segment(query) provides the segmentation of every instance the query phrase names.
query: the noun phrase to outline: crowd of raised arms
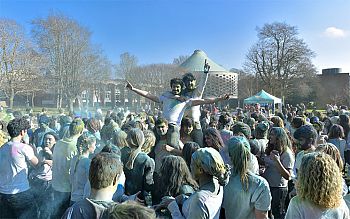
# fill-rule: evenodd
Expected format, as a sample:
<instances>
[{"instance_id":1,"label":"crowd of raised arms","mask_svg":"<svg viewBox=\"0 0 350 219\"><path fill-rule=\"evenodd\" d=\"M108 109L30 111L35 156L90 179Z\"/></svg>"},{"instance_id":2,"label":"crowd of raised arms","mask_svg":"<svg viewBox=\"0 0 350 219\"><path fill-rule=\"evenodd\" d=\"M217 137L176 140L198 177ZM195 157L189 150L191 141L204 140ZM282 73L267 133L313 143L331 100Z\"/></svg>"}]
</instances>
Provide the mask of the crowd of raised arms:
<instances>
[{"instance_id":1,"label":"crowd of raised arms","mask_svg":"<svg viewBox=\"0 0 350 219\"><path fill-rule=\"evenodd\" d=\"M54 115L44 110L35 116L30 110L23 112L0 109L0 218L116 218L121 219L138 218L142 219L165 218L217 219L221 218L244 219L257 218L292 219L349 218L348 169L350 162L350 120L346 106L327 105L327 111L306 111L304 104L293 106L285 104L279 113L271 114L268 108L256 104L240 109L217 109L213 103L228 99L229 95L213 98L201 99L207 76L197 84L194 76L190 72L181 79L175 78L170 81L171 90L157 96L136 88L128 81L126 87L137 94L161 104L162 108L157 115L151 112L132 112L119 108L105 112L99 109L89 114L67 113L62 110Z\"/></svg>"}]
</instances>

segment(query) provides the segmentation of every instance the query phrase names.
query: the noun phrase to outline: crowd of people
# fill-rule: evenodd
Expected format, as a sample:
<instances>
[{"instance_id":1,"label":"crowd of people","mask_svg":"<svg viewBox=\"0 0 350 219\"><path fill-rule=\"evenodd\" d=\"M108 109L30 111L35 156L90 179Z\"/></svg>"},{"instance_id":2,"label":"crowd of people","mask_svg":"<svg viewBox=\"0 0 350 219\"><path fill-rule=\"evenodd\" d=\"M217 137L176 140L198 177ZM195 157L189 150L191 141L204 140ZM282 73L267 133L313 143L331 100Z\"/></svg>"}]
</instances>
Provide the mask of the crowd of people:
<instances>
[{"instance_id":1,"label":"crowd of people","mask_svg":"<svg viewBox=\"0 0 350 219\"><path fill-rule=\"evenodd\" d=\"M29 109L24 115L20 112L13 113L14 119L0 122L0 218L176 218L212 218L262 219L331 218L349 218L348 169L350 162L350 121L346 105L323 113L316 111L306 111L305 107L285 105L281 111L272 116L258 104L243 109L210 111L207 107L216 102L228 99L229 95L213 98L201 99L207 76L197 86L195 77L189 72L181 79L175 78L170 81L171 90L158 96L136 88L127 81L127 88L136 93L162 105L162 113L155 115L151 112L127 113L121 109L104 113L99 110L93 115L66 115L63 110L56 115L50 115L45 111L35 116Z\"/></svg>"}]
</instances>

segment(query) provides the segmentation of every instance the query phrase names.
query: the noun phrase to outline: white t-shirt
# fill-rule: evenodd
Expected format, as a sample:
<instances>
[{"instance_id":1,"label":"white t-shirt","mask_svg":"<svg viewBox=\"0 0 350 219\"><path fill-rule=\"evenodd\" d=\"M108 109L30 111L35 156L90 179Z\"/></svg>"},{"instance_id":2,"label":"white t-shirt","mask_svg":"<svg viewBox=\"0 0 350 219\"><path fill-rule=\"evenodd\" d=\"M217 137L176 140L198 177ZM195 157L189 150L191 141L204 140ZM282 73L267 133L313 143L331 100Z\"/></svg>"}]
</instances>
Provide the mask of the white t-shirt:
<instances>
[{"instance_id":1,"label":"white t-shirt","mask_svg":"<svg viewBox=\"0 0 350 219\"><path fill-rule=\"evenodd\" d=\"M341 204L339 207L332 209L321 209L321 208L306 200L301 200L299 196L296 196L291 199L285 218L286 219L297 219L295 218L302 219L347 219L350 217L349 214L349 210L344 200L342 198Z\"/></svg>"},{"instance_id":2,"label":"white t-shirt","mask_svg":"<svg viewBox=\"0 0 350 219\"><path fill-rule=\"evenodd\" d=\"M182 119L186 109L192 106L192 99L189 99L183 102L180 101L176 99L174 99L174 95L170 92L164 92L159 98L160 101L163 105L163 114L164 118L169 122L167 123L175 124L180 127Z\"/></svg>"},{"instance_id":3,"label":"white t-shirt","mask_svg":"<svg viewBox=\"0 0 350 219\"><path fill-rule=\"evenodd\" d=\"M31 172L30 177L38 178L38 179L46 181L51 181L52 179L52 168L50 165L46 164L42 164L37 167L32 171ZM45 158L45 153L42 147L37 147L38 159L41 161L47 160Z\"/></svg>"},{"instance_id":4,"label":"white t-shirt","mask_svg":"<svg viewBox=\"0 0 350 219\"><path fill-rule=\"evenodd\" d=\"M0 193L7 194L15 194L26 191L30 188L28 180L28 167L27 162L35 157L33 149L28 145L22 143L9 141L9 142L0 147L0 175L1 173L0 182Z\"/></svg>"},{"instance_id":5,"label":"white t-shirt","mask_svg":"<svg viewBox=\"0 0 350 219\"><path fill-rule=\"evenodd\" d=\"M255 219L255 209L262 211L266 211L270 210L271 196L269 186L267 181L263 178L252 173L248 173L248 188L246 192L243 184L242 186L241 180L239 174L231 175L229 182L224 189L224 193L223 208L225 208L225 212L226 218L249 219Z\"/></svg>"},{"instance_id":6,"label":"white t-shirt","mask_svg":"<svg viewBox=\"0 0 350 219\"><path fill-rule=\"evenodd\" d=\"M220 190L218 194L215 194L209 191L205 190L201 190L194 193L183 203L182 210L182 215L176 201L171 202L168 207L169 210L173 219L184 219L182 218L191 219L219 219L221 206L223 199L223 188L224 187L220 186Z\"/></svg>"},{"instance_id":7,"label":"white t-shirt","mask_svg":"<svg viewBox=\"0 0 350 219\"><path fill-rule=\"evenodd\" d=\"M288 184L288 180L283 177L279 171L276 162L269 157L271 156L266 156L264 160L265 162L266 169L263 175L263 176L268 182L270 187L279 187L279 188L283 187L287 187ZM284 168L289 171L293 169L295 160L293 152L288 148L287 150L280 155L280 161Z\"/></svg>"}]
</instances>

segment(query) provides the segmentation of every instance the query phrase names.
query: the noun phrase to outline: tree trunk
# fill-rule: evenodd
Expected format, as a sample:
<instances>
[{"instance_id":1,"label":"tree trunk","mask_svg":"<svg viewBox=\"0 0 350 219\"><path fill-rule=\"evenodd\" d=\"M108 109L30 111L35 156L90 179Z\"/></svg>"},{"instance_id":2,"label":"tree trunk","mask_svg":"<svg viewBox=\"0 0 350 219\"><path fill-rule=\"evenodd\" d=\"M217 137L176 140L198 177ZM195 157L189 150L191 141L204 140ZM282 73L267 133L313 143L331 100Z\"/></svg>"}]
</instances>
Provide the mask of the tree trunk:
<instances>
[{"instance_id":1,"label":"tree trunk","mask_svg":"<svg viewBox=\"0 0 350 219\"><path fill-rule=\"evenodd\" d=\"M74 101L74 97L73 99L69 98L68 102L69 100L69 111L73 113L74 109L74 105L73 107Z\"/></svg>"},{"instance_id":2,"label":"tree trunk","mask_svg":"<svg viewBox=\"0 0 350 219\"><path fill-rule=\"evenodd\" d=\"M14 101L14 97L15 95L14 89L11 89L10 98L9 99L9 103L11 110L13 107Z\"/></svg>"},{"instance_id":3,"label":"tree trunk","mask_svg":"<svg viewBox=\"0 0 350 219\"><path fill-rule=\"evenodd\" d=\"M35 106L34 101L35 95L35 94L33 91L31 99L31 107L34 108Z\"/></svg>"}]
</instances>

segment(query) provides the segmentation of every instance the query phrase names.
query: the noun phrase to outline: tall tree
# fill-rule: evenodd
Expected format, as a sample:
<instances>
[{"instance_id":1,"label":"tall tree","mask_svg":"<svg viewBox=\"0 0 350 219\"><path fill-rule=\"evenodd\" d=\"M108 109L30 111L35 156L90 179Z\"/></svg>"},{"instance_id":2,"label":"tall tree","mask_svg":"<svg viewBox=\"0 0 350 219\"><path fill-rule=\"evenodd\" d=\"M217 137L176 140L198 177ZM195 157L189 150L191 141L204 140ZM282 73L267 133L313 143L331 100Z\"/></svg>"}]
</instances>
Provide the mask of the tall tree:
<instances>
[{"instance_id":1,"label":"tall tree","mask_svg":"<svg viewBox=\"0 0 350 219\"><path fill-rule=\"evenodd\" d=\"M25 93L31 90L37 89L39 83L31 83L42 75L42 71L44 60L33 48L29 39L25 35L23 27L14 21L7 19L0 19L0 54L1 58L0 63L0 87L9 99L10 108L12 108L15 95L19 93Z\"/></svg>"},{"instance_id":2,"label":"tall tree","mask_svg":"<svg viewBox=\"0 0 350 219\"><path fill-rule=\"evenodd\" d=\"M305 77L316 73L315 67L312 63L311 59L314 57L314 53L301 38L298 37L298 32L297 27L282 23L277 22L270 24L266 24L261 28L257 28L258 36L258 41L250 49L246 56L245 71L255 75L262 81L264 87L275 95L282 96L286 96L291 95L292 87L294 79Z\"/></svg>"},{"instance_id":3,"label":"tall tree","mask_svg":"<svg viewBox=\"0 0 350 219\"><path fill-rule=\"evenodd\" d=\"M175 58L174 57L173 64L179 66L180 65L190 57L187 55L180 55L179 57Z\"/></svg>"},{"instance_id":4,"label":"tall tree","mask_svg":"<svg viewBox=\"0 0 350 219\"><path fill-rule=\"evenodd\" d=\"M133 75L134 73L135 68L137 67L138 63L137 57L127 52L126 52L120 55L120 61L118 65L116 67L116 74L117 78L120 78L133 81L134 79L133 77L137 75Z\"/></svg>"},{"instance_id":5,"label":"tall tree","mask_svg":"<svg viewBox=\"0 0 350 219\"><path fill-rule=\"evenodd\" d=\"M90 84L97 81L105 79L106 75L105 72L96 71L96 60L100 59L100 54L93 49L90 40L91 34L89 30L78 23L74 20L66 16L59 14L52 14L43 19L40 18L33 21L33 27L32 32L42 52L50 61L49 69L51 77L55 82L55 88L57 91L57 107L61 107L63 99L67 102L71 111L73 110L73 101L80 96L83 90L89 88Z\"/></svg>"}]
</instances>

